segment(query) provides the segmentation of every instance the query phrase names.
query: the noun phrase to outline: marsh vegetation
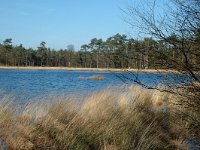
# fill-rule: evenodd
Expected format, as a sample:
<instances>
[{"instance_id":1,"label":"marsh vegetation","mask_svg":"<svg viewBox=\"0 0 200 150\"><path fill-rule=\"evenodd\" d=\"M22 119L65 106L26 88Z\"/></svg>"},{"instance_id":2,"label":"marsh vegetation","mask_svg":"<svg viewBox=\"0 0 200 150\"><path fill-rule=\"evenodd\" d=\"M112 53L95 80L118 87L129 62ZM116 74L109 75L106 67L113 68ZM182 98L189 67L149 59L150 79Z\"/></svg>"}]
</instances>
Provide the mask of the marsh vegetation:
<instances>
[{"instance_id":1,"label":"marsh vegetation","mask_svg":"<svg viewBox=\"0 0 200 150\"><path fill-rule=\"evenodd\" d=\"M99 80L103 80L105 78L101 75L95 75L91 76L79 76L79 79L86 79Z\"/></svg>"},{"instance_id":2,"label":"marsh vegetation","mask_svg":"<svg viewBox=\"0 0 200 150\"><path fill-rule=\"evenodd\" d=\"M179 111L179 108L173 103L180 97L176 97L168 93L164 93L154 90L146 90L138 86L130 86L127 91L121 92L117 92L110 89L94 93L91 96L87 97L82 105L76 105L73 101L57 98L50 102L36 103L27 104L20 110L8 100L1 101L0 108L0 114L1 118L0 125L0 129L1 147L8 149L83 149L100 149L104 150L125 149L188 149L184 139L190 136L181 120L183 119L176 117L174 111Z\"/></svg>"}]
</instances>

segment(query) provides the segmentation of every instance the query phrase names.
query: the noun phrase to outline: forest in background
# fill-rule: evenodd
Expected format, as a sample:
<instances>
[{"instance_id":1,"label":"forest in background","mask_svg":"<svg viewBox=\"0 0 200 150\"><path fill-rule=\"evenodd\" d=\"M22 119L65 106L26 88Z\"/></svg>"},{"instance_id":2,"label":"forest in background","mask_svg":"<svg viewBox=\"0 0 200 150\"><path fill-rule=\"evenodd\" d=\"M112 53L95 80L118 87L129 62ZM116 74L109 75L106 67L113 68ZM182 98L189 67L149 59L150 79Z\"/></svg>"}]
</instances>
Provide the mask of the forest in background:
<instances>
[{"instance_id":1,"label":"forest in background","mask_svg":"<svg viewBox=\"0 0 200 150\"><path fill-rule=\"evenodd\" d=\"M55 50L47 47L45 42L43 40L40 44L36 49L30 48L25 48L22 44L18 45L12 45L12 39L10 38L5 39L0 45L0 66L46 66L55 67L59 66L66 67L96 68L123 68L146 69L177 69L177 66L180 66L185 63L185 56L180 54L179 47L178 49L177 45L182 46L182 39L178 38L175 34L168 36L166 40L155 40L152 38L145 38L142 40L137 40L129 37L125 35L117 34L108 38L104 41L100 39L95 38L91 39L90 43L81 46L80 50L76 51L73 45L68 45L66 49ZM188 64L191 69L195 70L199 70L200 64L200 43L196 42L200 39L200 31L196 31L195 40L193 43L189 40L184 42L189 46L186 52ZM165 42L168 40L172 41L176 43L175 45Z\"/></svg>"}]
</instances>

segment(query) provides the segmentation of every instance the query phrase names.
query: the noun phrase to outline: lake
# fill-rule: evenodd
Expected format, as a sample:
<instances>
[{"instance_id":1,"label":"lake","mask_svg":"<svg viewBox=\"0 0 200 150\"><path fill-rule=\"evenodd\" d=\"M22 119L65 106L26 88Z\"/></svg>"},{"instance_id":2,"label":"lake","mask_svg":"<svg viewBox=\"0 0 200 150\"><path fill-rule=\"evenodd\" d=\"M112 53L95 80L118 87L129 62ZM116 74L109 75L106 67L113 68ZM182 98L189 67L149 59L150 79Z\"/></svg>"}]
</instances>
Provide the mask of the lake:
<instances>
[{"instance_id":1,"label":"lake","mask_svg":"<svg viewBox=\"0 0 200 150\"><path fill-rule=\"evenodd\" d=\"M127 86L127 84L132 84L135 82L131 80L137 76L144 83L152 86L160 84L161 82L170 77L173 84L176 82L174 74L166 74L144 73L135 74L129 73L121 72L114 73L108 72L86 71L77 71L55 70L7 70L2 69L0 72L0 97L7 95L11 96L13 100L23 102L37 100L47 97L58 96L63 96L74 95L79 96L91 94L93 92L107 88L123 88ZM105 77L101 80L97 80L89 79L87 77L93 76L98 75ZM183 81L187 81L182 77Z\"/></svg>"}]
</instances>

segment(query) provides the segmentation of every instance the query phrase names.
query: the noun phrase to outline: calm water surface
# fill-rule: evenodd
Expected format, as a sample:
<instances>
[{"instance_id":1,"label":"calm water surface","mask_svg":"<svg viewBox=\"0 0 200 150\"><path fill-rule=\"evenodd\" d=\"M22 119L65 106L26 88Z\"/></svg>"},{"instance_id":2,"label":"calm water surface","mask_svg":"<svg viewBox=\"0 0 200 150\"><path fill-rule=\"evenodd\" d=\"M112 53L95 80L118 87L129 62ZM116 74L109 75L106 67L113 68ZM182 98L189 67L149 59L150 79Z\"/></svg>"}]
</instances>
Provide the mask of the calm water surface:
<instances>
[{"instance_id":1,"label":"calm water surface","mask_svg":"<svg viewBox=\"0 0 200 150\"><path fill-rule=\"evenodd\" d=\"M126 73L110 73L106 72L84 71L75 71L53 70L0 70L0 97L8 94L13 96L15 100L25 101L29 100L38 99L48 96L64 96L72 94L73 95L84 95L91 94L92 92L107 88L117 87L121 87L125 86L124 81L117 76L125 76L133 80L133 75ZM139 78L147 84L152 85L159 84L161 80L170 75L168 74L163 75L155 74L146 74L139 74ZM81 79L80 77L88 77L95 75L101 75L105 79L101 80ZM128 84L132 84L134 81L128 81Z\"/></svg>"}]
</instances>

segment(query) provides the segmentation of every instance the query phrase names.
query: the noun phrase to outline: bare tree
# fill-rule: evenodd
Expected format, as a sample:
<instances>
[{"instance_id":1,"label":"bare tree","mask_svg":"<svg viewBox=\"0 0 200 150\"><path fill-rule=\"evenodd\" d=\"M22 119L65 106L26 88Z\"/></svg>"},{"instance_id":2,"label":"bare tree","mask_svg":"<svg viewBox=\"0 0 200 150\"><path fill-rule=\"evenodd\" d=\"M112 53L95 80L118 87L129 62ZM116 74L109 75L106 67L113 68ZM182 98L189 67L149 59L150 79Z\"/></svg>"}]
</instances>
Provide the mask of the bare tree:
<instances>
[{"instance_id":1,"label":"bare tree","mask_svg":"<svg viewBox=\"0 0 200 150\"><path fill-rule=\"evenodd\" d=\"M170 66L170 69L176 70L182 74L187 74L191 80L199 82L199 72L198 72L200 64L196 61L200 58L199 42L197 38L200 32L200 25L199 27L200 19L200 0L174 0L168 1L168 5L163 8L159 4L156 0L146 3L146 5L142 2L141 7L135 6L129 6L124 12L127 14L126 21L128 23L134 28L140 31L140 33L144 35L148 35L152 37L164 45L164 47L161 45L158 46L155 52L156 53L160 54L161 59L164 60L162 63L169 64L165 66ZM169 48L173 49L173 56L166 55L166 49L163 48ZM159 12L164 9L166 9L166 11ZM177 57L180 58L182 59L177 59Z\"/></svg>"},{"instance_id":2,"label":"bare tree","mask_svg":"<svg viewBox=\"0 0 200 150\"><path fill-rule=\"evenodd\" d=\"M199 19L200 8L199 10L200 5L198 0L188 0L184 1L180 0L172 0L170 4L168 4L168 8L172 8L172 10L165 12L159 12L160 6L154 1L146 7L143 4L143 8L136 8L131 6L125 11L129 17L125 20L133 27L137 27L140 31L142 33L146 35L150 35L158 40L163 41L167 44L175 48L179 53L179 55L182 55L183 61L179 62L172 58L167 58L172 60L174 64L174 69L175 69L181 72L186 70L195 80L199 80L195 74L193 70L198 69L197 65L193 66L189 60L189 55L195 55L192 45L196 44L195 43L195 36L199 29L199 25L200 17ZM168 38L172 35L176 35L176 39L172 38ZM163 15L159 15L159 13L162 14ZM156 51L159 52L161 51Z\"/></svg>"},{"instance_id":3,"label":"bare tree","mask_svg":"<svg viewBox=\"0 0 200 150\"><path fill-rule=\"evenodd\" d=\"M163 44L158 46L155 52L158 53L162 60L165 60L161 63L166 63L170 68L182 74L174 75L173 80L179 80L175 86L170 83L172 80L166 79L164 88L149 86L139 81L137 75L133 74L135 82L141 85L146 88L152 88L157 89L161 91L165 91L180 95L184 98L180 102L179 100L179 105L186 107L189 112L187 115L187 119L193 120L191 124L193 129L195 129L195 134L197 138L200 138L199 125L200 127L200 73L199 75L200 65L200 47L200 0L173 0L165 1L165 6L161 5L161 1L151 0L153 1L145 1L145 3L141 2L138 6L134 5L129 6L124 11L126 15L125 21L133 28L139 31L142 36L147 35L152 37L158 41ZM172 48L172 57L166 55L166 51ZM185 75L186 78L179 77ZM130 81L130 78L126 79Z\"/></svg>"}]
</instances>

